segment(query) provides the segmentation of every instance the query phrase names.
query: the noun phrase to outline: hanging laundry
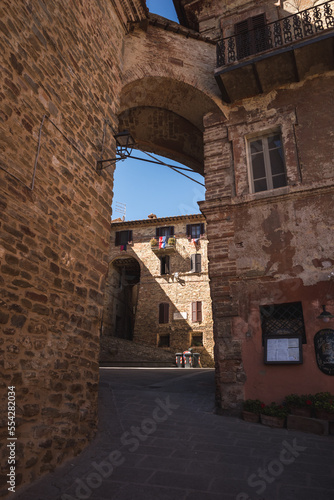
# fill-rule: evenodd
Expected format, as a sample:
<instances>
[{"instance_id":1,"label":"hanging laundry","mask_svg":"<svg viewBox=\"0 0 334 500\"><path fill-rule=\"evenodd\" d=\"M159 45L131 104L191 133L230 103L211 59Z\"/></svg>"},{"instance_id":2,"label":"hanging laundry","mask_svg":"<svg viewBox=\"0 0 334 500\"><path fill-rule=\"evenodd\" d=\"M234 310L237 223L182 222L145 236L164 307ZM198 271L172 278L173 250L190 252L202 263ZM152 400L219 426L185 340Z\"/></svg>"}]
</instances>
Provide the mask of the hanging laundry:
<instances>
[{"instance_id":1,"label":"hanging laundry","mask_svg":"<svg viewBox=\"0 0 334 500\"><path fill-rule=\"evenodd\" d=\"M120 247L120 251L126 251L127 249L127 245L125 244L126 245L121 245Z\"/></svg>"}]
</instances>

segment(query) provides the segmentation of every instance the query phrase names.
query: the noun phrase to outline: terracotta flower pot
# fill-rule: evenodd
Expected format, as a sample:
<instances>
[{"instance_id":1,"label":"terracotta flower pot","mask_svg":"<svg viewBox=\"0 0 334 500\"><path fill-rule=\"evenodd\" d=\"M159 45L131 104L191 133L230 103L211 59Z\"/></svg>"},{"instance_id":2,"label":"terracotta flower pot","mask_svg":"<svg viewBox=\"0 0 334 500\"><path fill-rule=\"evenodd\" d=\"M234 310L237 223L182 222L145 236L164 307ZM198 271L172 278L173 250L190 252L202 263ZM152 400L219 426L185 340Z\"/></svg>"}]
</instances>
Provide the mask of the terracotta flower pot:
<instances>
[{"instance_id":1,"label":"terracotta flower pot","mask_svg":"<svg viewBox=\"0 0 334 500\"><path fill-rule=\"evenodd\" d=\"M242 414L243 420L247 421L248 422L257 423L260 421L260 417L258 414L246 411L243 411Z\"/></svg>"},{"instance_id":2,"label":"terracotta flower pot","mask_svg":"<svg viewBox=\"0 0 334 500\"><path fill-rule=\"evenodd\" d=\"M298 408L300 407L290 407L290 410L293 415L308 417L311 417L312 412L312 408L306 407Z\"/></svg>"},{"instance_id":3,"label":"terracotta flower pot","mask_svg":"<svg viewBox=\"0 0 334 500\"><path fill-rule=\"evenodd\" d=\"M285 423L285 418L280 417L272 416L262 414L260 415L261 419L261 422L262 424L267 426L279 428L283 428Z\"/></svg>"}]
</instances>

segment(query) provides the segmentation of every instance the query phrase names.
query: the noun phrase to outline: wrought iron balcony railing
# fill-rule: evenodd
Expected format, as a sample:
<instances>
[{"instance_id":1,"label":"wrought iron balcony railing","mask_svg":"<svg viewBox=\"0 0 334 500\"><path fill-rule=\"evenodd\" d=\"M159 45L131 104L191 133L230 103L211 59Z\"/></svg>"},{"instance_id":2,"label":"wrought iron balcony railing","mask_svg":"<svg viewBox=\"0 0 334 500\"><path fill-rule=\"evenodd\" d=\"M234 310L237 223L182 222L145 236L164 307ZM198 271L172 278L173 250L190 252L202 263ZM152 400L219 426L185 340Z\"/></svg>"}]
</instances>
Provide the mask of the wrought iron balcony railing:
<instances>
[{"instance_id":1,"label":"wrought iron balcony railing","mask_svg":"<svg viewBox=\"0 0 334 500\"><path fill-rule=\"evenodd\" d=\"M312 36L334 28L334 0L331 0L324 3L264 25L252 30L225 38L217 42L217 67L220 67L235 63L255 54L261 53L265 51L282 47L301 41Z\"/></svg>"}]
</instances>

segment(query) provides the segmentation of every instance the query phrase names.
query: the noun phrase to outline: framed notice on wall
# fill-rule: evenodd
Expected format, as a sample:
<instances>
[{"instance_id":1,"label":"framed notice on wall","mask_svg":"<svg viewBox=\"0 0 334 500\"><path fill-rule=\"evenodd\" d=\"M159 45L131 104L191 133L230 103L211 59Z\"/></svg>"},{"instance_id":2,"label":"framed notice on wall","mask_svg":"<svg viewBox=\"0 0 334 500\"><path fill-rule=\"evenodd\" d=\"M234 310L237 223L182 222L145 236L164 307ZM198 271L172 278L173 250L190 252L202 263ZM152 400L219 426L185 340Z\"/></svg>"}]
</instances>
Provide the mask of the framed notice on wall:
<instances>
[{"instance_id":1,"label":"framed notice on wall","mask_svg":"<svg viewBox=\"0 0 334 500\"><path fill-rule=\"evenodd\" d=\"M303 362L302 357L302 340L301 336L283 335L273 335L265 338L264 353L264 364L300 364Z\"/></svg>"}]
</instances>

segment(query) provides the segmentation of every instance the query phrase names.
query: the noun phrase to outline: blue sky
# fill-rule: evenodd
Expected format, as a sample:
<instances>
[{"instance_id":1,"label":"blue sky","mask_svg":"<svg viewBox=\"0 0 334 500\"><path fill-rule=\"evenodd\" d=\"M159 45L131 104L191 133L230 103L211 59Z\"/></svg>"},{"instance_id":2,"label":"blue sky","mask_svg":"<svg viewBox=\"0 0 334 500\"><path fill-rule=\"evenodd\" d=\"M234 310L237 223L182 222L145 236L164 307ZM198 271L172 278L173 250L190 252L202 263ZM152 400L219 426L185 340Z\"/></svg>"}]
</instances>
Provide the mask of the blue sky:
<instances>
[{"instance_id":1,"label":"blue sky","mask_svg":"<svg viewBox=\"0 0 334 500\"><path fill-rule=\"evenodd\" d=\"M113 214L112 219L122 216L116 209L116 204L126 204L126 220L146 219L149 214L153 213L161 217L199 213L197 202L205 199L205 188L185 178L179 174L164 166L156 165L132 159L128 159L117 163L114 175L114 183ZM149 11L178 22L172 0L147 0ZM189 175L204 185L204 178L192 172ZM145 154L138 151L133 151L134 156L148 158ZM167 164L179 165L168 159L163 159Z\"/></svg>"}]
</instances>

